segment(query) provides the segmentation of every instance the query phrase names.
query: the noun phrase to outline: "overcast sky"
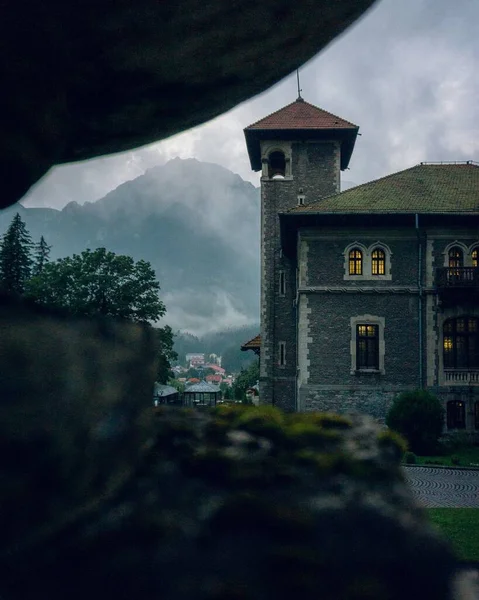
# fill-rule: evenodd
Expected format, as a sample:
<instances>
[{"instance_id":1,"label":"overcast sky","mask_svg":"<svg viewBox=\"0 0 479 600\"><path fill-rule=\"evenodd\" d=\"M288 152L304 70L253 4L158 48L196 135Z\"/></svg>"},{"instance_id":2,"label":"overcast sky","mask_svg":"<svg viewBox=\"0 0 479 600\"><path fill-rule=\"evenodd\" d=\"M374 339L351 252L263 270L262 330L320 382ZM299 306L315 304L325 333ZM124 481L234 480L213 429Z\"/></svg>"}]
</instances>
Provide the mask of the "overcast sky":
<instances>
[{"instance_id":1,"label":"overcast sky","mask_svg":"<svg viewBox=\"0 0 479 600\"><path fill-rule=\"evenodd\" d=\"M360 133L348 171L343 173L343 179L359 184L424 161L479 160L479 0L382 0L361 21L300 70L302 95L308 101L360 126ZM71 201L95 201L125 181L139 176L148 168L165 162L177 156L218 163L259 186L259 174L251 172L244 141L242 128L297 99L296 76L292 74L276 86L211 122L164 141L130 152L53 169L22 201L27 206L49 206L60 208Z\"/></svg>"}]
</instances>

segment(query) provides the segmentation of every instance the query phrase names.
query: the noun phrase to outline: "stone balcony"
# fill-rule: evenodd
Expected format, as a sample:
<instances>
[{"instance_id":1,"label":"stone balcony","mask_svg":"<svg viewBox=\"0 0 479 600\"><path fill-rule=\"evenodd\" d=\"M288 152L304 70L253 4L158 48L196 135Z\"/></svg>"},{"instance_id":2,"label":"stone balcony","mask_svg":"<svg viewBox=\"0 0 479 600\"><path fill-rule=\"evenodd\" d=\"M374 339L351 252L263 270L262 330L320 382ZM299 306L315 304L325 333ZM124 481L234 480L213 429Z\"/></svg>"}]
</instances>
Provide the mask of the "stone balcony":
<instances>
[{"instance_id":1,"label":"stone balcony","mask_svg":"<svg viewBox=\"0 0 479 600\"><path fill-rule=\"evenodd\" d=\"M458 385L462 386L475 385L479 385L479 369L444 369L443 382L444 385Z\"/></svg>"},{"instance_id":2,"label":"stone balcony","mask_svg":"<svg viewBox=\"0 0 479 600\"><path fill-rule=\"evenodd\" d=\"M436 269L436 287L442 289L479 288L479 267L444 267Z\"/></svg>"}]
</instances>

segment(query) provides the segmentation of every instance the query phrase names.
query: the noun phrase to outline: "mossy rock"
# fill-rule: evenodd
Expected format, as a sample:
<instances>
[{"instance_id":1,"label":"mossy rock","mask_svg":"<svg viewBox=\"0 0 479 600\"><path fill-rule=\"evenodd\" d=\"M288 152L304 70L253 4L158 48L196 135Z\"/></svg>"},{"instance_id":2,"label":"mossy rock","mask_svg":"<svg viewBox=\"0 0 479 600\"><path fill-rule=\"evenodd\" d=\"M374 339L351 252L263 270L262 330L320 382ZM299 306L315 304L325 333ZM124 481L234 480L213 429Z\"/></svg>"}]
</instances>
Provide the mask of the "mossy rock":
<instances>
[{"instance_id":1,"label":"mossy rock","mask_svg":"<svg viewBox=\"0 0 479 600\"><path fill-rule=\"evenodd\" d=\"M155 432L146 447L150 448L125 486L115 495L89 508L73 523L35 547L20 550L20 546L5 548L0 562L1 590L6 598L27 600L39 598L84 600L88 593L116 599L217 600L269 600L279 597L333 600L401 600L419 595L437 600L450 598L450 584L456 561L447 544L431 529L404 482L400 466L402 441L388 432L383 432L367 417L318 414L285 414L269 407L228 406L202 413L166 408L151 415Z\"/></svg>"}]
</instances>

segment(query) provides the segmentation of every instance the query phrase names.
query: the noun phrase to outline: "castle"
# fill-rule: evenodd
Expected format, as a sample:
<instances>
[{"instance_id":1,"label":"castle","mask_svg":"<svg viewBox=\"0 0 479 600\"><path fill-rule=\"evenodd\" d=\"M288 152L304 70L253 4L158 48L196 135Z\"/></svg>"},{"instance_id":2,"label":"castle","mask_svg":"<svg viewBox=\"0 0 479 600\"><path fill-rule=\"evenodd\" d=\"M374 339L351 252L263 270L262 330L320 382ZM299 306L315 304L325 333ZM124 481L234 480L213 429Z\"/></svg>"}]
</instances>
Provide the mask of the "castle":
<instances>
[{"instance_id":1,"label":"castle","mask_svg":"<svg viewBox=\"0 0 479 600\"><path fill-rule=\"evenodd\" d=\"M433 392L443 401L447 416L446 429L479 431L479 166L473 162L440 164L424 163L340 193L340 171L348 168L359 127L312 105L299 97L296 101L244 129L252 170L261 172L261 296L260 401L291 411L328 410L338 411L361 410L383 421L394 396L403 391L425 387Z\"/></svg>"}]
</instances>

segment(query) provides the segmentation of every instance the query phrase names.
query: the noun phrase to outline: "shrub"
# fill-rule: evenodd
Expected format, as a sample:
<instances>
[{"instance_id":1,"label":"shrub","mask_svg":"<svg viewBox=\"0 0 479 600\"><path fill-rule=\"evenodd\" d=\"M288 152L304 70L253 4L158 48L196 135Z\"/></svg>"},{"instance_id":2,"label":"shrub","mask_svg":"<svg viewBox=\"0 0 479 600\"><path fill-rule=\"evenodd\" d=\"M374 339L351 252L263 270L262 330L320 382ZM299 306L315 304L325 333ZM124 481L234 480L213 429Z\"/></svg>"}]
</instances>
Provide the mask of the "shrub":
<instances>
[{"instance_id":1,"label":"shrub","mask_svg":"<svg viewBox=\"0 0 479 600\"><path fill-rule=\"evenodd\" d=\"M460 465L460 457L457 455L452 455L451 458L451 464L454 465Z\"/></svg>"},{"instance_id":2,"label":"shrub","mask_svg":"<svg viewBox=\"0 0 479 600\"><path fill-rule=\"evenodd\" d=\"M473 442L470 434L466 432L457 431L451 433L444 437L442 441L442 445L446 452L446 453L450 453L455 452L461 449L473 446Z\"/></svg>"},{"instance_id":3,"label":"shrub","mask_svg":"<svg viewBox=\"0 0 479 600\"><path fill-rule=\"evenodd\" d=\"M404 454L404 462L407 464L416 464L417 460L416 459L416 454L415 454L412 452L409 451Z\"/></svg>"},{"instance_id":4,"label":"shrub","mask_svg":"<svg viewBox=\"0 0 479 600\"><path fill-rule=\"evenodd\" d=\"M438 440L442 433L444 421L444 410L439 400L430 392L422 390L400 393L394 400L386 418L386 423L388 427L404 436L407 440L411 450L417 454L423 454L434 453L438 445Z\"/></svg>"}]
</instances>

